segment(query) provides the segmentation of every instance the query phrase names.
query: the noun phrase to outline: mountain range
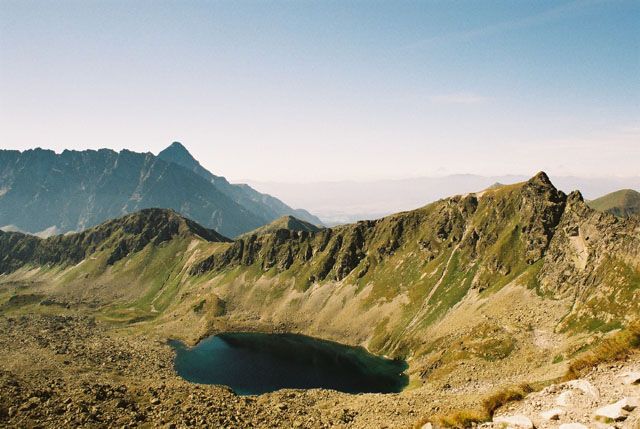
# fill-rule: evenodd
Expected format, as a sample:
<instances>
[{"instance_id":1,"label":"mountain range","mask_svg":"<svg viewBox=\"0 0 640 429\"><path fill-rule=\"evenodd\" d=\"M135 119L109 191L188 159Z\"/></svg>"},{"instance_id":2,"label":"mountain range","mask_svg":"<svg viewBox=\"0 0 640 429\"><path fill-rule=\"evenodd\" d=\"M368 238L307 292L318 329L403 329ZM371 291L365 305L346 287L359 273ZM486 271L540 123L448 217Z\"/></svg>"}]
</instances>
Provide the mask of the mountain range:
<instances>
[{"instance_id":1,"label":"mountain range","mask_svg":"<svg viewBox=\"0 0 640 429\"><path fill-rule=\"evenodd\" d=\"M173 209L209 228L229 237L233 237L260 227L284 215L293 215L315 224L321 224L320 220L304 210L295 210L270 195L262 194L246 185L232 185L223 177L215 176L202 167L180 143L175 142L157 156L150 153L137 153L126 150L116 152L108 149L79 151L66 150L59 154L49 150L37 149L24 151L0 150L0 226L5 230L15 230L34 233L44 236L83 230L107 220L146 208L157 207Z\"/></svg>"},{"instance_id":2,"label":"mountain range","mask_svg":"<svg viewBox=\"0 0 640 429\"><path fill-rule=\"evenodd\" d=\"M0 272L19 278L24 269L48 267L42 275L58 272L38 294L78 299L74 291L98 301L105 317L123 320L164 317L164 310L186 315L179 331L189 328L192 333L210 329L209 320L187 310L201 301L225 302L227 324L256 316L270 326L294 324L301 332L348 343L365 345L375 352L404 357L425 356L436 337L453 335L460 322L460 311L471 311L464 318L467 328L483 323L479 303L495 309L498 320L511 314L500 307L505 293L526 294L522 305L547 302L547 309L558 305L554 328L558 334L610 330L640 315L636 303L640 291L638 217L623 219L589 208L578 191L567 195L555 188L543 172L525 182L448 198L413 211L395 214L381 219L316 230L287 217L232 242L174 212L158 209L146 210L110 221L82 233L41 239L11 231L0 234ZM525 346L531 340L498 327L500 334Z\"/></svg>"},{"instance_id":3,"label":"mountain range","mask_svg":"<svg viewBox=\"0 0 640 429\"><path fill-rule=\"evenodd\" d=\"M175 381L168 372L159 381L147 364L162 353L161 342L175 337L191 344L221 332L298 333L367 348L370 352L407 361L408 388L397 396L366 397L358 412L363 414L390 401L450 408L453 403L476 406L480 396L499 387L527 383L537 386L549 385L565 374L568 363L640 317L640 216L625 218L589 207L578 190L565 195L542 172L525 181L445 198L412 211L330 228L314 228L289 216L230 240L170 209L146 209L110 220L82 232L40 238L18 232L0 232L0 320L27 329L36 315L60 318L62 326L88 316L96 321L87 335L98 326L109 330L104 339L51 342L49 333L60 328L34 330L32 360L54 346L55 371L97 377L108 384L113 377L134 391L146 383L153 396ZM309 391L281 406L324 407L331 401L343 411L362 395L339 397L329 391ZM102 354L81 372L74 369L88 352L68 350L93 350L107 338L125 346L107 361ZM49 373L41 370L33 378L53 385ZM139 404L158 406L153 397L140 396ZM143 343L145 350L156 347L152 353L128 352ZM405 427L414 412L403 408ZM171 366L172 355L167 353L161 367ZM280 426L276 417L260 427ZM213 397L229 390L212 386ZM86 386L77 384L78 395L84 398ZM273 407L284 400L275 393ZM135 378L125 375L138 366ZM180 389L170 388L167 399Z\"/></svg>"}]
</instances>

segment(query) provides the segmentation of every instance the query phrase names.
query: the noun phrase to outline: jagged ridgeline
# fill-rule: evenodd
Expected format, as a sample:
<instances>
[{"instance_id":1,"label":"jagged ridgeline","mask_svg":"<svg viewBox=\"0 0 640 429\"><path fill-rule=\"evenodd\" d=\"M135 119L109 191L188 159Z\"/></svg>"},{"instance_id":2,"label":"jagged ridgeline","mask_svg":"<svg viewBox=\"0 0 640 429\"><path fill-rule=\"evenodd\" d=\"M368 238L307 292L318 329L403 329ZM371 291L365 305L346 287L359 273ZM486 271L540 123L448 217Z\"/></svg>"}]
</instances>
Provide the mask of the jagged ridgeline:
<instances>
[{"instance_id":1,"label":"jagged ridgeline","mask_svg":"<svg viewBox=\"0 0 640 429\"><path fill-rule=\"evenodd\" d=\"M605 331L624 325L639 314L638 302L640 286L640 219L621 219L589 209L577 191L568 196L556 189L543 172L526 182L491 188L481 192L444 199L417 210L397 214L381 219L314 231L273 227L257 231L232 242L173 213L160 210L145 211L106 223L87 232L43 240L15 233L0 234L1 269L8 281L41 280L29 290L43 299L93 307L108 319L124 321L152 318L174 329L201 335L232 326L275 327L367 347L374 351L404 357L428 355L439 339L451 334L447 329L465 322L471 343L460 352L486 359L503 359L531 338L519 332L489 321L490 310L507 319L512 305L504 291L526 291L524 302L533 306L531 320L551 308L559 308L557 332Z\"/></svg>"},{"instance_id":2,"label":"jagged ridgeline","mask_svg":"<svg viewBox=\"0 0 640 429\"><path fill-rule=\"evenodd\" d=\"M150 153L138 153L126 150L116 152L108 149L79 151L66 150L59 154L49 150L36 149L24 151L0 150L0 228L33 233L44 237L72 231L79 231L95 226L108 219L154 207L170 208L230 238L254 230L284 215L293 215L320 226L320 220L304 210L295 210L270 195L260 193L248 186L231 184L223 177L214 175L201 166L180 143L175 142L156 156Z\"/></svg>"}]
</instances>

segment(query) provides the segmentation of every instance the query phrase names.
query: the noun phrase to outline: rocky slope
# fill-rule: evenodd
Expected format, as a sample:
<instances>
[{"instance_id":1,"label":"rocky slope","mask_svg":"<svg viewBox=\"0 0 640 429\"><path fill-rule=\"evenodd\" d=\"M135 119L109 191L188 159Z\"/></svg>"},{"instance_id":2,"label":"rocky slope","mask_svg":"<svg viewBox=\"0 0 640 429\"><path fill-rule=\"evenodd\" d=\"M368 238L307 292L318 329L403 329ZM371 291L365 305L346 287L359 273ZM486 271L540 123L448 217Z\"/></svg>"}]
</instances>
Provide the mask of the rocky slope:
<instances>
[{"instance_id":1,"label":"rocky slope","mask_svg":"<svg viewBox=\"0 0 640 429\"><path fill-rule=\"evenodd\" d=\"M205 226L230 237L256 229L285 214L297 212L276 199L243 186L230 185L224 178L211 175L215 180L204 177L200 171L195 172L171 160L170 156L157 157L150 153L137 153L125 150L118 153L111 150L63 151L60 155L48 150L37 149L21 152L0 149L0 226L5 230L19 230L47 236L72 231L80 231L96 225L108 219L134 212L144 208L160 207L173 209ZM314 221L320 220L300 211Z\"/></svg>"},{"instance_id":2,"label":"rocky slope","mask_svg":"<svg viewBox=\"0 0 640 429\"><path fill-rule=\"evenodd\" d=\"M634 429L640 427L640 355L636 353L623 361L598 365L582 378L548 386L540 391L528 395L525 400L505 406L496 413L492 423L483 424L479 427L500 428L505 426L544 429L549 428L576 429L617 427Z\"/></svg>"},{"instance_id":3,"label":"rocky slope","mask_svg":"<svg viewBox=\"0 0 640 429\"><path fill-rule=\"evenodd\" d=\"M75 265L108 249L106 264L111 265L129 255L140 251L149 244L158 245L181 237L192 236L211 242L227 242L232 241L212 230L207 229L171 210L157 209L145 209L133 214L105 222L99 226L77 234L59 235L43 239L16 232L0 232L0 273L9 272L26 265L41 266L63 266Z\"/></svg>"}]
</instances>

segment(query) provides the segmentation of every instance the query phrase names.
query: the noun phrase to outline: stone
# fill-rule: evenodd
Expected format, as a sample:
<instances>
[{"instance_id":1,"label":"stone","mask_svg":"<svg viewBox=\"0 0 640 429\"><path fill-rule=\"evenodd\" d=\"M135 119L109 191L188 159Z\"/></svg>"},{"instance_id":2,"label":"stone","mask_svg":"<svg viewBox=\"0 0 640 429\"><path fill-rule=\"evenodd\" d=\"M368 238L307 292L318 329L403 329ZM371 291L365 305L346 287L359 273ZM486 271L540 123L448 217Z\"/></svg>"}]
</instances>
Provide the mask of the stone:
<instances>
[{"instance_id":1,"label":"stone","mask_svg":"<svg viewBox=\"0 0 640 429\"><path fill-rule=\"evenodd\" d=\"M626 372L619 375L623 380L624 385L625 384L640 384L640 372Z\"/></svg>"},{"instance_id":2,"label":"stone","mask_svg":"<svg viewBox=\"0 0 640 429\"><path fill-rule=\"evenodd\" d=\"M627 403L623 400L617 402L598 409L595 413L596 418L605 419L605 420L622 421L626 419L626 414L624 411L623 407Z\"/></svg>"},{"instance_id":3,"label":"stone","mask_svg":"<svg viewBox=\"0 0 640 429\"><path fill-rule=\"evenodd\" d=\"M572 380L563 384L573 389L577 389L590 396L593 401L598 401L600 397L599 390L589 382L585 380Z\"/></svg>"},{"instance_id":4,"label":"stone","mask_svg":"<svg viewBox=\"0 0 640 429\"><path fill-rule=\"evenodd\" d=\"M624 400L619 401L621 404L622 409L629 412L633 411L634 409L640 406L640 398L634 397L626 397L622 399Z\"/></svg>"},{"instance_id":5,"label":"stone","mask_svg":"<svg viewBox=\"0 0 640 429\"><path fill-rule=\"evenodd\" d=\"M556 398L556 405L564 407L571 407L572 403L571 399L572 393L571 391L566 391L562 393Z\"/></svg>"},{"instance_id":6,"label":"stone","mask_svg":"<svg viewBox=\"0 0 640 429\"><path fill-rule=\"evenodd\" d=\"M578 423L566 423L568 424L563 424L559 426L559 429L588 429L588 427L582 424Z\"/></svg>"},{"instance_id":7,"label":"stone","mask_svg":"<svg viewBox=\"0 0 640 429\"><path fill-rule=\"evenodd\" d=\"M421 428L422 429L433 429L433 427L431 423L429 422L425 423Z\"/></svg>"},{"instance_id":8,"label":"stone","mask_svg":"<svg viewBox=\"0 0 640 429\"><path fill-rule=\"evenodd\" d=\"M565 411L559 408L555 408L548 411L541 413L540 414L541 417L546 420L559 420L560 416L564 415Z\"/></svg>"},{"instance_id":9,"label":"stone","mask_svg":"<svg viewBox=\"0 0 640 429\"><path fill-rule=\"evenodd\" d=\"M511 428L520 428L533 429L534 426L531 420L527 417L523 415L515 415L513 416L502 416L494 418L492 422L497 423L504 424Z\"/></svg>"}]
</instances>

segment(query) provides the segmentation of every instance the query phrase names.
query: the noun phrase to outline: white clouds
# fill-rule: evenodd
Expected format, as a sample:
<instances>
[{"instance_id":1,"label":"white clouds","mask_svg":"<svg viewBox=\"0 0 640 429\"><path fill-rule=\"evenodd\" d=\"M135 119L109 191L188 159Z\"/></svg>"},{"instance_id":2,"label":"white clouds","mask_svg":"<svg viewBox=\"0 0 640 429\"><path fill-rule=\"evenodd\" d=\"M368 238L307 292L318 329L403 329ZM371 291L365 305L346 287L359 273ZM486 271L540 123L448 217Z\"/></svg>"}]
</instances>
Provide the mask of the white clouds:
<instances>
[{"instance_id":1,"label":"white clouds","mask_svg":"<svg viewBox=\"0 0 640 429\"><path fill-rule=\"evenodd\" d=\"M487 101L487 98L471 93L453 93L449 94L445 94L435 95L430 97L431 101L441 104L462 104L466 105L483 103Z\"/></svg>"}]
</instances>

